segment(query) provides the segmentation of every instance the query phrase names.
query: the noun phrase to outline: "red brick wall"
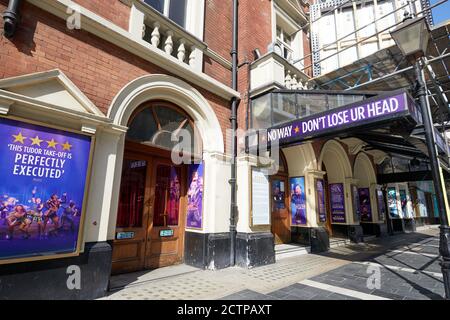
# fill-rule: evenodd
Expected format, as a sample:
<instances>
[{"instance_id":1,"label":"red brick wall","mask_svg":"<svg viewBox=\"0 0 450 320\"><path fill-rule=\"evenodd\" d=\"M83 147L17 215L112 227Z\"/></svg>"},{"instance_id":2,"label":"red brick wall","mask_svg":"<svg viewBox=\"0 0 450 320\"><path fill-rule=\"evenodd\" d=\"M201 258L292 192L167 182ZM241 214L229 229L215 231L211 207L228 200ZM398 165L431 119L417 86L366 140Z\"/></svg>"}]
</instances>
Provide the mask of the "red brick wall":
<instances>
[{"instance_id":1,"label":"red brick wall","mask_svg":"<svg viewBox=\"0 0 450 320\"><path fill-rule=\"evenodd\" d=\"M209 48L224 58L231 62L231 58L230 53L232 45L232 1L214 0L205 0L205 6L204 40L207 44ZM204 73L205 73L226 85L231 86L231 70L223 66L211 58L204 56Z\"/></svg>"},{"instance_id":2,"label":"red brick wall","mask_svg":"<svg viewBox=\"0 0 450 320\"><path fill-rule=\"evenodd\" d=\"M263 56L267 52L267 48L272 41L271 10L271 0L241 0L239 4L239 63L254 61L253 50L258 48ZM246 119L248 112L248 98L247 94L249 86L249 72L248 65L243 65L239 70L238 87L242 97L238 112L238 118L239 128L245 129Z\"/></svg>"},{"instance_id":3,"label":"red brick wall","mask_svg":"<svg viewBox=\"0 0 450 320\"><path fill-rule=\"evenodd\" d=\"M169 74L166 71L112 44L82 30L71 31L66 28L65 21L56 17L25 2L22 8L22 21L19 25L16 34L12 41L0 36L0 79L59 68L67 75L94 104L106 114L107 110L116 94L128 83L140 76L157 73ZM227 100L220 98L201 88L197 88L206 98L218 116L223 131L229 127L229 104ZM8 0L0 0L0 13L6 8ZM3 23L0 23L0 33L2 33Z\"/></svg>"},{"instance_id":4,"label":"red brick wall","mask_svg":"<svg viewBox=\"0 0 450 320\"><path fill-rule=\"evenodd\" d=\"M205 0L205 13L204 36L204 40L210 48L225 58L230 60L230 53L232 45L232 0L225 1L223 0Z\"/></svg>"},{"instance_id":5,"label":"red brick wall","mask_svg":"<svg viewBox=\"0 0 450 320\"><path fill-rule=\"evenodd\" d=\"M73 0L73 1L87 9L112 22L124 29L128 31L129 25L130 11L130 7L118 0Z\"/></svg>"},{"instance_id":6,"label":"red brick wall","mask_svg":"<svg viewBox=\"0 0 450 320\"><path fill-rule=\"evenodd\" d=\"M303 62L305 67L307 67L304 71L308 76L312 77L312 67L310 67L312 62L311 49L311 45L309 35L310 34L304 31L303 32L303 46L304 56L305 58Z\"/></svg>"}]
</instances>

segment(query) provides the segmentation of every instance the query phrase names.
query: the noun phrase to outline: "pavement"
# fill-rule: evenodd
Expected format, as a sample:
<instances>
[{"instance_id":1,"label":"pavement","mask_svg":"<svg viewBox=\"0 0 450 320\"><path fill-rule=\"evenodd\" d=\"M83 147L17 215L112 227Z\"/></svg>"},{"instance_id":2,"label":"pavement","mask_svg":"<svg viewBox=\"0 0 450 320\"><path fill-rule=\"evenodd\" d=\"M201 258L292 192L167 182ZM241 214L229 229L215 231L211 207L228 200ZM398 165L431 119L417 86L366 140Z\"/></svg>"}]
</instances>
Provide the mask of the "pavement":
<instances>
[{"instance_id":1,"label":"pavement","mask_svg":"<svg viewBox=\"0 0 450 320\"><path fill-rule=\"evenodd\" d=\"M443 300L444 288L439 263L438 247L439 241L437 227L431 227L412 233L402 234L370 240L362 244L351 244L336 247L325 253L319 254L301 254L297 256L282 257L274 264L251 269L231 268L220 270L203 270L184 265L170 267L112 277L110 285L111 290L108 296L102 299L119 300L412 300Z\"/></svg>"}]
</instances>

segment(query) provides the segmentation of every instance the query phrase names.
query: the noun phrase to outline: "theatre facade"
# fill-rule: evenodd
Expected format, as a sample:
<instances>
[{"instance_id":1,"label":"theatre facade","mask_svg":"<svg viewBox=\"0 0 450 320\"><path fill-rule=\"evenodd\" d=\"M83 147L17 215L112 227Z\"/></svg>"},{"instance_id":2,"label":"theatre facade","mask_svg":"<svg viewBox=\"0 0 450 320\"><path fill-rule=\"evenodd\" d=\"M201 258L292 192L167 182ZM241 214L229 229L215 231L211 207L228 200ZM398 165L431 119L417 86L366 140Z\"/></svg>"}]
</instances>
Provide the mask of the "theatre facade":
<instances>
[{"instance_id":1,"label":"theatre facade","mask_svg":"<svg viewBox=\"0 0 450 320\"><path fill-rule=\"evenodd\" d=\"M251 196L250 202L245 196L240 196L240 208L247 208L249 216L242 219L241 228L249 230L264 230L269 238L273 234L275 244L295 243L310 246L311 252L321 252L329 249L330 240L345 239L355 242L363 242L365 236L384 236L397 231L406 232L415 230L416 224L437 223L434 191L425 183L392 178L387 161L392 164L392 156L372 146L366 138L375 135L384 141L397 140L400 155L402 146L412 142L411 133L422 120L416 104L406 91L377 92L305 90L279 90L275 89L255 96L252 101L252 124L254 131L248 138L249 157L241 160L240 185L248 183ZM429 201L421 202L417 192L428 192ZM417 170L428 170L426 162L417 164ZM261 263L265 257L255 257L255 264ZM408 163L407 157L393 160ZM271 155L271 160L264 161L260 158ZM424 145L415 144L423 150Z\"/></svg>"},{"instance_id":2,"label":"theatre facade","mask_svg":"<svg viewBox=\"0 0 450 320\"><path fill-rule=\"evenodd\" d=\"M230 74L227 48L210 42L210 56L206 55L206 41L211 38L211 31L203 33L203 26L211 23L212 10L204 7L204 2L189 2L182 20L174 22L143 1L117 1L107 10L98 3L91 7L87 1L78 1L76 7L64 1L24 1L14 8L13 1L0 0L0 11L20 13L21 21L16 21L13 35L7 18L1 23L0 66L0 97L1 173L4 178L1 189L0 254L0 299L87 299L105 296L111 275L157 268L182 263L215 269L229 266L230 157L225 151L225 134L230 125L230 100L241 96L228 85ZM231 15L231 11L226 8L221 13ZM141 32L147 26L147 35Z\"/></svg>"}]
</instances>

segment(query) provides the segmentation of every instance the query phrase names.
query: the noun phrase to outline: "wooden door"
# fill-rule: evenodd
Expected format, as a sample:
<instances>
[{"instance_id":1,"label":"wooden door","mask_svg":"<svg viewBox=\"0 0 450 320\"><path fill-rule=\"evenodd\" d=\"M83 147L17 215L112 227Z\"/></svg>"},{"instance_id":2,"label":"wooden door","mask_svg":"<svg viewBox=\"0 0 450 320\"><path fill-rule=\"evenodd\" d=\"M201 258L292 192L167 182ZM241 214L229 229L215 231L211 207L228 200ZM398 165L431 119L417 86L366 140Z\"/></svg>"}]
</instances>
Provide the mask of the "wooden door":
<instances>
[{"instance_id":1,"label":"wooden door","mask_svg":"<svg viewBox=\"0 0 450 320\"><path fill-rule=\"evenodd\" d=\"M127 153L124 159L120 191L117 222L116 227L116 235L113 243L112 264L112 274L122 273L135 271L143 269L145 261L145 252L149 211L150 189L150 181L149 176L152 168L151 159L140 155Z\"/></svg>"},{"instance_id":2,"label":"wooden door","mask_svg":"<svg viewBox=\"0 0 450 320\"><path fill-rule=\"evenodd\" d=\"M275 244L290 243L291 241L290 219L289 210L289 206L288 195L289 197L287 178L279 176L271 177L271 206L272 210L271 217L271 230L274 236Z\"/></svg>"},{"instance_id":3,"label":"wooden door","mask_svg":"<svg viewBox=\"0 0 450 320\"><path fill-rule=\"evenodd\" d=\"M153 162L152 175L150 207L150 217L148 226L146 252L146 258L145 267L150 269L181 263L183 255L184 245L185 211L185 184L186 176L185 167L173 165L169 159L155 159Z\"/></svg>"}]
</instances>

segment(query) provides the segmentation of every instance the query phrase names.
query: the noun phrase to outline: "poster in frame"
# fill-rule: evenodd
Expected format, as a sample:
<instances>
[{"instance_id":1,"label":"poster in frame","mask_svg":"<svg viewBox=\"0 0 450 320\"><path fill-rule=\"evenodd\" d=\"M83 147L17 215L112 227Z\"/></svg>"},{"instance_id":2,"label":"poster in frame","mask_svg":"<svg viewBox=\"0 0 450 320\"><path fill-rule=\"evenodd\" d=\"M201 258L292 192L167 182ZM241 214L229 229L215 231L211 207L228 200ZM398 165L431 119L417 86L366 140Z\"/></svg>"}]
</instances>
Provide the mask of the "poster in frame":
<instances>
[{"instance_id":1,"label":"poster in frame","mask_svg":"<svg viewBox=\"0 0 450 320\"><path fill-rule=\"evenodd\" d=\"M400 214L398 208L397 197L396 188L394 187L389 187L387 190L387 194L388 208L389 214L391 218L395 219L400 218Z\"/></svg>"},{"instance_id":2,"label":"poster in frame","mask_svg":"<svg viewBox=\"0 0 450 320\"><path fill-rule=\"evenodd\" d=\"M379 221L384 221L385 219L386 211L386 207L384 199L383 191L379 188L377 188L377 194L378 212L378 217Z\"/></svg>"},{"instance_id":3,"label":"poster in frame","mask_svg":"<svg viewBox=\"0 0 450 320\"><path fill-rule=\"evenodd\" d=\"M330 196L330 203L332 223L345 223L346 221L345 210L345 206L344 185L341 183L335 183L329 184Z\"/></svg>"},{"instance_id":4,"label":"poster in frame","mask_svg":"<svg viewBox=\"0 0 450 320\"><path fill-rule=\"evenodd\" d=\"M16 118L2 118L0 120L0 173L4 179L0 187L0 264L76 256L80 253L89 180L92 154L94 144L92 136L75 131Z\"/></svg>"},{"instance_id":5,"label":"poster in frame","mask_svg":"<svg viewBox=\"0 0 450 320\"><path fill-rule=\"evenodd\" d=\"M324 181L323 179L315 179L316 189L317 205L317 209L319 218L319 222L326 222L327 220L326 207L325 188Z\"/></svg>"},{"instance_id":6,"label":"poster in frame","mask_svg":"<svg viewBox=\"0 0 450 320\"><path fill-rule=\"evenodd\" d=\"M305 177L292 177L289 179L290 187L290 197L291 219L291 225L297 226L300 225L306 225L307 223L306 201L305 190Z\"/></svg>"},{"instance_id":7,"label":"poster in frame","mask_svg":"<svg viewBox=\"0 0 450 320\"><path fill-rule=\"evenodd\" d=\"M205 167L203 160L200 164L193 164L189 165L188 170L188 184L187 203L186 224L186 228L191 229L203 229L203 212L204 178L204 169Z\"/></svg>"},{"instance_id":8,"label":"poster in frame","mask_svg":"<svg viewBox=\"0 0 450 320\"><path fill-rule=\"evenodd\" d=\"M358 188L359 203L359 207L360 217L362 222L372 222L372 212L370 198L370 192L369 188Z\"/></svg>"},{"instance_id":9,"label":"poster in frame","mask_svg":"<svg viewBox=\"0 0 450 320\"><path fill-rule=\"evenodd\" d=\"M252 167L250 179L251 179L250 192L250 205L251 209L250 220L250 224L252 227L263 228L269 227L271 223L270 190L270 183L269 174L268 170L264 168Z\"/></svg>"}]
</instances>

